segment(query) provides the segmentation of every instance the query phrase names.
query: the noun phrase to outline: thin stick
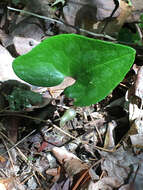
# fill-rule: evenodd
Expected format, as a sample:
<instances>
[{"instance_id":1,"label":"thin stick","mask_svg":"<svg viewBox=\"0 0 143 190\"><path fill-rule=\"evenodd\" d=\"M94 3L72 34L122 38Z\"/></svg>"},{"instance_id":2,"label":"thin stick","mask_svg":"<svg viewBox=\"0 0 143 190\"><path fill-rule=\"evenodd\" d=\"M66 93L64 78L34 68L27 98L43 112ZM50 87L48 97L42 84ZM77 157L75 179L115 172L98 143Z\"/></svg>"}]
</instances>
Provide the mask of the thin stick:
<instances>
[{"instance_id":1,"label":"thin stick","mask_svg":"<svg viewBox=\"0 0 143 190\"><path fill-rule=\"evenodd\" d=\"M34 130L30 133L17 143L5 152L2 154L0 155L3 155L10 151L11 150L16 147L27 138L36 131L36 129ZM0 132L1 135L5 135L4 134Z\"/></svg>"},{"instance_id":2,"label":"thin stick","mask_svg":"<svg viewBox=\"0 0 143 190\"><path fill-rule=\"evenodd\" d=\"M30 119L39 121L51 124L52 126L66 135L75 140L77 140L77 138L69 134L63 130L59 127L53 124L51 123L53 122L49 122L46 120L42 120L42 119L29 116L20 114L16 114L16 116L28 118ZM12 147L8 150L10 150L15 147L23 141L23 139L20 141ZM0 116L4 116L9 115L11 114L0 114ZM29 134L28 135L28 136L32 134L31 133L35 132L35 130L33 131ZM27 136L25 137L24 138L24 139L28 137ZM3 153L2 155L6 153L7 152Z\"/></svg>"},{"instance_id":3,"label":"thin stick","mask_svg":"<svg viewBox=\"0 0 143 190\"><path fill-rule=\"evenodd\" d=\"M40 187L41 187L41 184L36 174L35 175L35 171L33 171L33 174L36 180Z\"/></svg>"},{"instance_id":4,"label":"thin stick","mask_svg":"<svg viewBox=\"0 0 143 190\"><path fill-rule=\"evenodd\" d=\"M1 138L3 142L5 147L6 147L7 152L10 159L10 161L14 172L14 166L12 158L7 146L7 145L3 137L2 136L1 134Z\"/></svg>"},{"instance_id":5,"label":"thin stick","mask_svg":"<svg viewBox=\"0 0 143 190\"><path fill-rule=\"evenodd\" d=\"M55 19L44 16L37 14L27 11L13 8L8 6L7 8L10 10L18 12L23 13L37 17L43 19L52 21L62 25L66 25L77 30L77 31L84 32L91 35L95 37L106 38L112 41L116 41L116 39L108 35L103 34L99 34L92 32L89 31L84 29L80 28L77 27L66 23L60 20Z\"/></svg>"},{"instance_id":6,"label":"thin stick","mask_svg":"<svg viewBox=\"0 0 143 190\"><path fill-rule=\"evenodd\" d=\"M138 24L135 24L137 30L139 35L140 40L142 41L143 39L143 35L140 28Z\"/></svg>"},{"instance_id":7,"label":"thin stick","mask_svg":"<svg viewBox=\"0 0 143 190\"><path fill-rule=\"evenodd\" d=\"M66 135L75 140L77 140L77 138L71 135L63 130L59 127L53 124L54 129L55 128Z\"/></svg>"},{"instance_id":8,"label":"thin stick","mask_svg":"<svg viewBox=\"0 0 143 190\"><path fill-rule=\"evenodd\" d=\"M29 176L25 178L27 179L24 179L21 183L22 185L26 182L32 177L33 177L34 174L33 173Z\"/></svg>"},{"instance_id":9,"label":"thin stick","mask_svg":"<svg viewBox=\"0 0 143 190\"><path fill-rule=\"evenodd\" d=\"M38 118L25 115L21 114L15 114L16 116L28 118L30 119L39 121L44 122L48 124L50 124L55 128L71 138L75 140L77 140L77 137L75 137L67 133L59 127L53 124L52 123L52 122ZM112 149L111 150L107 149L97 146L93 146L96 148L100 150L108 152L112 152L116 151L116 149L117 145ZM7 114L0 114L0 116L6 116L11 114L9 113L5 113ZM80 140L81 143L85 144L87 142L83 141ZM1 131L0 133L1 135Z\"/></svg>"}]
</instances>

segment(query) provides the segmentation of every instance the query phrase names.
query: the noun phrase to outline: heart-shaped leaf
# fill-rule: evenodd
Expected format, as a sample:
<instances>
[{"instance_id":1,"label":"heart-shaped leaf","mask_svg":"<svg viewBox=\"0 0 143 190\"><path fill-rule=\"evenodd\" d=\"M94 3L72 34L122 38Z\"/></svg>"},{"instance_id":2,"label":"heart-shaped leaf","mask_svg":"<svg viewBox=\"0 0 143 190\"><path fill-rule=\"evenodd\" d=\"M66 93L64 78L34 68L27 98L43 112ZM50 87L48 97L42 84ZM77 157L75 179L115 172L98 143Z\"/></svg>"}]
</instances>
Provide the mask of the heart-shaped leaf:
<instances>
[{"instance_id":1,"label":"heart-shaped leaf","mask_svg":"<svg viewBox=\"0 0 143 190\"><path fill-rule=\"evenodd\" d=\"M64 77L68 76L72 77L76 80L75 84L65 89L65 94L69 97L74 99L74 104L78 106L85 106L93 104L98 102L110 93L119 83L124 77L129 70L132 65L134 61L135 55L135 50L129 47L121 45L94 39L74 34L62 34L47 39L45 40L34 48L28 53L24 55L18 57L14 60L13 64L13 68L15 72L20 78L29 83L38 86L54 86L59 84L63 81Z\"/></svg>"}]
</instances>

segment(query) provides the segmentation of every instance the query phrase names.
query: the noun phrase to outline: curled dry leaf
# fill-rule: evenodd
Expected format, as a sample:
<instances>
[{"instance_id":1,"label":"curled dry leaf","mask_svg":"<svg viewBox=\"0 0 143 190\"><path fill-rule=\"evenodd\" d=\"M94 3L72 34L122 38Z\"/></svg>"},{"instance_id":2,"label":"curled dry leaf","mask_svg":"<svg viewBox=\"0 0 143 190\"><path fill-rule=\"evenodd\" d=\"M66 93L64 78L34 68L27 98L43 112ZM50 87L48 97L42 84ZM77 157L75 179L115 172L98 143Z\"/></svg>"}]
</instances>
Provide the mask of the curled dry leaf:
<instances>
[{"instance_id":1,"label":"curled dry leaf","mask_svg":"<svg viewBox=\"0 0 143 190\"><path fill-rule=\"evenodd\" d=\"M71 177L85 170L88 170L89 168L89 166L85 163L78 159L72 159L67 161L66 161L64 165L64 167L66 171L66 173L67 173L69 177Z\"/></svg>"},{"instance_id":2,"label":"curled dry leaf","mask_svg":"<svg viewBox=\"0 0 143 190\"><path fill-rule=\"evenodd\" d=\"M107 131L104 144L104 148L109 149L111 149L115 147L114 132L114 128L115 130L116 125L115 121L111 121L113 122L109 122L108 125Z\"/></svg>"},{"instance_id":3,"label":"curled dry leaf","mask_svg":"<svg viewBox=\"0 0 143 190\"><path fill-rule=\"evenodd\" d=\"M49 175L54 176L58 175L58 168L52 168L47 170L46 169L46 174Z\"/></svg>"},{"instance_id":4,"label":"curled dry leaf","mask_svg":"<svg viewBox=\"0 0 143 190\"><path fill-rule=\"evenodd\" d=\"M53 176L54 177L52 181L55 182L57 182L60 177L60 168L52 168L47 170L46 169L46 174L49 175Z\"/></svg>"},{"instance_id":5,"label":"curled dry leaf","mask_svg":"<svg viewBox=\"0 0 143 190\"><path fill-rule=\"evenodd\" d=\"M143 116L142 105L141 107L143 100L143 85L142 87L143 79L143 66L139 68L137 72L136 79L136 80L134 84L128 91L126 95L126 101L130 102L129 103L129 118L130 122L136 120L134 119L141 118Z\"/></svg>"},{"instance_id":6,"label":"curled dry leaf","mask_svg":"<svg viewBox=\"0 0 143 190\"><path fill-rule=\"evenodd\" d=\"M73 159L80 159L72 153L71 153L64 148L62 148L54 147L52 150L53 153L60 163L62 164L66 161Z\"/></svg>"},{"instance_id":7,"label":"curled dry leaf","mask_svg":"<svg viewBox=\"0 0 143 190\"><path fill-rule=\"evenodd\" d=\"M62 148L58 148L57 147L53 148L52 152L53 152L55 156L61 164L63 164L65 170L69 177L71 177L77 174L78 173L82 172L81 171L89 169L89 166L85 163L83 162L77 157L73 154Z\"/></svg>"},{"instance_id":8,"label":"curled dry leaf","mask_svg":"<svg viewBox=\"0 0 143 190\"><path fill-rule=\"evenodd\" d=\"M143 120L142 122L143 114L142 106L143 100L143 89L142 85L143 81L143 66L141 66L137 71L136 80L134 84L128 91L126 95L126 99L129 103L129 118L131 125L130 129L128 132L128 137L130 137L131 142L133 146L135 146L142 147L143 145L142 141L143 131Z\"/></svg>"}]
</instances>

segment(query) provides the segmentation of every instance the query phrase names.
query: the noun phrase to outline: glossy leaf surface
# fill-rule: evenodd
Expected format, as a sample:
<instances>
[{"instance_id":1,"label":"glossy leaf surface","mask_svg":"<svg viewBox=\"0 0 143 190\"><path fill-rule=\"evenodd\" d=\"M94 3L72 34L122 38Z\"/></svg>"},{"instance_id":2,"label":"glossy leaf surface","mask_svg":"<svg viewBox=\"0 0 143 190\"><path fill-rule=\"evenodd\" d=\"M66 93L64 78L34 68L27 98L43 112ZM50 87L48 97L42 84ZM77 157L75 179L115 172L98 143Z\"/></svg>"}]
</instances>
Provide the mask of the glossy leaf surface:
<instances>
[{"instance_id":1,"label":"glossy leaf surface","mask_svg":"<svg viewBox=\"0 0 143 190\"><path fill-rule=\"evenodd\" d=\"M134 61L135 55L135 50L129 47L121 45L94 39L74 34L61 34L47 39L34 48L28 53L24 55L18 57L14 60L13 64L13 68L15 72L20 78L29 83L38 86L46 86L46 87L58 85L63 81L64 77L68 76L72 77L77 81L73 85L65 89L65 94L69 97L74 99L74 104L78 106L85 106L93 104L98 102L108 95L123 79L127 72L128 72Z\"/></svg>"}]
</instances>

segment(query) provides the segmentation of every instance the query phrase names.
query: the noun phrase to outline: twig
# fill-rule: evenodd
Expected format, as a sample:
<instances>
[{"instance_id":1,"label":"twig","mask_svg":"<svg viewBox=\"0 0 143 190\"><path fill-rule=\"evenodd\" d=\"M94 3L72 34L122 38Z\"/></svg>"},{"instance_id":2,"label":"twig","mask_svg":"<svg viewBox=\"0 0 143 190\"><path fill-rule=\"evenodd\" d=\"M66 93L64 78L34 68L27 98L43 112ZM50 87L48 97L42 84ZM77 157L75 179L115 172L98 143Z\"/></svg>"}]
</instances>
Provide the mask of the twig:
<instances>
[{"instance_id":1,"label":"twig","mask_svg":"<svg viewBox=\"0 0 143 190\"><path fill-rule=\"evenodd\" d=\"M100 159L93 164L90 168L90 169L94 167L100 163L105 159L103 158Z\"/></svg>"},{"instance_id":2,"label":"twig","mask_svg":"<svg viewBox=\"0 0 143 190\"><path fill-rule=\"evenodd\" d=\"M34 130L30 133L17 143L5 152L2 154L0 155L4 155L11 150L16 147L27 138L36 131L36 129ZM0 132L1 136L2 135L4 134Z\"/></svg>"},{"instance_id":3,"label":"twig","mask_svg":"<svg viewBox=\"0 0 143 190\"><path fill-rule=\"evenodd\" d=\"M132 183L136 183L135 182L137 175L138 172L141 167L141 164L138 164L138 166L135 172L135 174L133 178Z\"/></svg>"},{"instance_id":4,"label":"twig","mask_svg":"<svg viewBox=\"0 0 143 190\"><path fill-rule=\"evenodd\" d=\"M103 34L99 34L92 32L89 31L84 29L80 28L77 27L66 23L60 20L55 19L44 16L37 14L27 11L13 8L8 6L7 8L10 10L18 12L23 13L37 17L43 19L52 21L62 25L66 25L77 30L78 31L86 33L91 35L95 37L106 38L112 41L116 41L116 39L108 35Z\"/></svg>"},{"instance_id":5,"label":"twig","mask_svg":"<svg viewBox=\"0 0 143 190\"><path fill-rule=\"evenodd\" d=\"M21 151L18 147L15 147L19 153L22 157L25 162L27 163L28 159L26 157ZM5 139L7 139L13 146L14 144L6 135L1 132L0 133ZM2 155L6 153L7 153L7 151L2 154ZM9 151L9 150L8 149L8 151Z\"/></svg>"},{"instance_id":6,"label":"twig","mask_svg":"<svg viewBox=\"0 0 143 190\"><path fill-rule=\"evenodd\" d=\"M112 12L108 19L109 20L106 20L105 24L101 32L102 34L104 32L109 23L109 21L113 16L114 14L117 10L119 6L119 1L117 0L113 0L115 5L115 7Z\"/></svg>"},{"instance_id":7,"label":"twig","mask_svg":"<svg viewBox=\"0 0 143 190\"><path fill-rule=\"evenodd\" d=\"M71 138L75 140L77 140L77 137L75 137L66 132L59 127L53 124L52 123L52 122L46 120L42 120L42 119L29 116L20 114L16 114L16 116L28 118L30 119L39 121L50 124L55 128L63 133ZM33 131L25 137L24 138L24 139L23 139L16 144L14 146L9 149L10 151L12 149L22 142L22 141L30 135L35 132L35 130ZM0 116L4 116L9 115L11 114L0 114ZM8 152L3 153L2 155L6 153ZM1 131L0 133L1 135Z\"/></svg>"},{"instance_id":8,"label":"twig","mask_svg":"<svg viewBox=\"0 0 143 190\"><path fill-rule=\"evenodd\" d=\"M4 144L4 146L5 146L10 159L10 161L14 172L14 166L12 158L7 146L7 145L3 137L2 136L1 134L1 138Z\"/></svg>"},{"instance_id":9,"label":"twig","mask_svg":"<svg viewBox=\"0 0 143 190\"><path fill-rule=\"evenodd\" d=\"M2 155L6 153L15 147L16 149L19 153L23 159L27 164L28 165L29 165L28 160L28 159L21 151L18 147L16 147L20 142L21 144L21 141L12 147L7 151L2 154ZM34 171L38 172L39 175L45 180L47 179L44 177L40 171L37 171L39 170L32 165L34 172L36 172ZM5 135L1 132L0 133L4 138L6 138L13 146L14 143ZM25 137L23 138L27 138L29 135L33 134L31 133L35 131L34 129L30 134Z\"/></svg>"},{"instance_id":10,"label":"twig","mask_svg":"<svg viewBox=\"0 0 143 190\"><path fill-rule=\"evenodd\" d=\"M32 173L31 175L26 177L26 179L24 179L21 183L22 185L26 183L31 177L33 177L34 174Z\"/></svg>"},{"instance_id":11,"label":"twig","mask_svg":"<svg viewBox=\"0 0 143 190\"><path fill-rule=\"evenodd\" d=\"M59 127L55 125L52 126L64 134L75 140L77 140L77 138L71 135L63 130Z\"/></svg>"},{"instance_id":12,"label":"twig","mask_svg":"<svg viewBox=\"0 0 143 190\"><path fill-rule=\"evenodd\" d=\"M41 187L41 184L36 174L35 175L35 171L33 171L33 174L36 180L40 187Z\"/></svg>"},{"instance_id":13,"label":"twig","mask_svg":"<svg viewBox=\"0 0 143 190\"><path fill-rule=\"evenodd\" d=\"M3 171L4 170L0 168L0 172L2 173L0 177L2 177L4 174L4 177L8 178L9 176L5 173L7 172Z\"/></svg>"},{"instance_id":14,"label":"twig","mask_svg":"<svg viewBox=\"0 0 143 190\"><path fill-rule=\"evenodd\" d=\"M97 126L95 124L95 128L99 137L101 144L103 144L103 141L100 133ZM92 116L90 115L91 118L94 123L94 120Z\"/></svg>"},{"instance_id":15,"label":"twig","mask_svg":"<svg viewBox=\"0 0 143 190\"><path fill-rule=\"evenodd\" d=\"M59 127L53 124L52 123L52 122L38 118L25 115L21 114L15 114L16 116L28 118L30 119L39 121L44 122L48 124L50 124L55 128L71 138L75 140L77 140L77 137L75 137L67 133ZM100 147L95 145L95 149L96 148L103 151L108 152L115 152L117 148L117 145L112 149L111 150ZM9 113L5 114L0 114L0 116L5 116L10 115L10 113L8 114ZM85 144L87 142L83 141L80 140L81 143ZM1 135L1 131L0 133Z\"/></svg>"},{"instance_id":16,"label":"twig","mask_svg":"<svg viewBox=\"0 0 143 190\"><path fill-rule=\"evenodd\" d=\"M136 23L135 25L139 35L140 40L142 41L143 39L143 35L140 28L138 24Z\"/></svg>"}]
</instances>

